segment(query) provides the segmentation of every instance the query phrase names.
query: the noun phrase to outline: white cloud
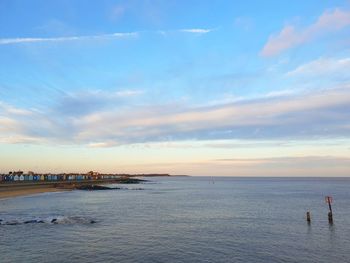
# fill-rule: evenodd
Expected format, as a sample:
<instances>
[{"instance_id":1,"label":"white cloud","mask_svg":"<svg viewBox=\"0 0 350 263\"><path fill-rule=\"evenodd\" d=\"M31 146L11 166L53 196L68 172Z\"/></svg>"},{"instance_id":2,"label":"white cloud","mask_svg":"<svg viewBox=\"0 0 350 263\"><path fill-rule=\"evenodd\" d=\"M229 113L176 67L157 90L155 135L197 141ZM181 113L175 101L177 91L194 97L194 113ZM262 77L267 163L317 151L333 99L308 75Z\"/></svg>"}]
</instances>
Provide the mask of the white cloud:
<instances>
[{"instance_id":1,"label":"white cloud","mask_svg":"<svg viewBox=\"0 0 350 263\"><path fill-rule=\"evenodd\" d=\"M18 44L23 43L29 43L52 42L59 42L76 41L105 39L122 38L133 38L138 37L141 32L116 32L118 33L104 34L99 35L79 36L57 37L48 38L36 37L21 38L23 37L15 38L0 38L0 45ZM192 28L194 29L184 29L176 30L174 31L196 34L204 34L208 33L212 31L212 29ZM148 32L149 33L159 33L165 35L170 32L175 32L173 31L143 31L142 33Z\"/></svg>"},{"instance_id":2,"label":"white cloud","mask_svg":"<svg viewBox=\"0 0 350 263\"><path fill-rule=\"evenodd\" d=\"M344 10L338 8L332 11L327 11L322 14L315 23L312 24L305 28L300 29L296 29L294 25L288 25L283 28L278 34L271 35L262 50L260 55L267 56L272 56L277 55L286 50L302 44L312 40L318 37L326 34L332 32L340 30L350 25L350 11Z\"/></svg>"},{"instance_id":3,"label":"white cloud","mask_svg":"<svg viewBox=\"0 0 350 263\"><path fill-rule=\"evenodd\" d=\"M226 175L237 176L267 176L265 175L274 176L315 176L348 176L350 169L350 158L331 156L306 156L294 157L284 156L286 157L272 158L237 159L221 159L215 160L202 165L204 166L208 166L210 172L215 170L220 171L226 171Z\"/></svg>"},{"instance_id":4,"label":"white cloud","mask_svg":"<svg viewBox=\"0 0 350 263\"><path fill-rule=\"evenodd\" d=\"M122 90L117 92L114 94L118 97L131 97L140 95L144 93L144 91L142 90Z\"/></svg>"},{"instance_id":5,"label":"white cloud","mask_svg":"<svg viewBox=\"0 0 350 263\"><path fill-rule=\"evenodd\" d=\"M13 106L0 101L0 109L8 114L15 115L23 115L23 116L27 115L31 115L32 113L31 111L24 109L16 107Z\"/></svg>"},{"instance_id":6,"label":"white cloud","mask_svg":"<svg viewBox=\"0 0 350 263\"><path fill-rule=\"evenodd\" d=\"M239 138L256 136L258 132L265 131L263 137L290 136L299 128L298 134L294 134L294 136L305 134L305 136L319 135L323 132L326 132L328 128L336 130L338 126L334 122L330 127L326 122L336 120L341 122L340 126L347 123L341 116L344 112L332 111L333 108L342 105L350 105L350 94L347 88L340 90L330 90L316 94L310 94L303 96L286 96L282 99L268 98L254 101L196 108L178 107L174 109L166 105L162 108L154 110L138 108L127 112L112 111L96 112L77 119L74 125L80 127L80 131L76 137L83 141L93 138L114 138L119 141L126 142L142 140L162 140L162 138L173 138L184 136L189 139L194 133L200 140L211 134L217 139L230 135ZM314 128L320 126L325 128L317 132ZM325 111L328 115L317 114L318 111ZM274 128L278 133L274 134Z\"/></svg>"},{"instance_id":7,"label":"white cloud","mask_svg":"<svg viewBox=\"0 0 350 263\"><path fill-rule=\"evenodd\" d=\"M189 161L159 162L155 163L150 161L146 164L137 164L127 165L118 169L129 171L138 169L142 172L149 171L162 173L181 174L188 174L197 176L216 176L220 173L220 176L251 176L258 177L271 176L276 177L287 176L294 177L298 176L305 177L305 176L326 177L339 176L348 177L350 170L350 159L346 158L331 156L306 156L300 157L286 156L279 158L258 158L236 159L200 160L195 161L187 160ZM215 181L220 179L214 178ZM214 180L211 177L210 181Z\"/></svg>"},{"instance_id":8,"label":"white cloud","mask_svg":"<svg viewBox=\"0 0 350 263\"><path fill-rule=\"evenodd\" d=\"M103 95L97 104L92 103L90 97L79 100L75 98L64 99L62 106L63 112L59 109L51 108L41 112L32 112L31 116L14 114L0 109L0 137L4 139L13 136L35 138L52 142L83 144L93 147L110 147L116 145L180 140L244 139L244 138L268 140L272 139L291 138L339 137L348 137L350 113L350 85L344 85L340 87L301 95L269 96L258 99L206 106L196 107L184 104L172 105L149 105L129 107L121 107L119 103L104 103ZM118 101L117 96L114 101Z\"/></svg>"},{"instance_id":9,"label":"white cloud","mask_svg":"<svg viewBox=\"0 0 350 263\"><path fill-rule=\"evenodd\" d=\"M89 143L88 146L92 148L104 148L116 146L119 144L115 142L96 142L94 143Z\"/></svg>"},{"instance_id":10,"label":"white cloud","mask_svg":"<svg viewBox=\"0 0 350 263\"><path fill-rule=\"evenodd\" d=\"M287 72L286 76L307 75L311 76L320 75L339 74L343 73L350 77L350 58L343 58L339 59L333 58L319 58L319 59L312 61L302 65L291 71Z\"/></svg>"},{"instance_id":11,"label":"white cloud","mask_svg":"<svg viewBox=\"0 0 350 263\"><path fill-rule=\"evenodd\" d=\"M124 33L120 33L104 34L100 35L80 36L61 37L45 38L6 38L0 39L0 45L16 44L23 43L47 42L62 42L71 41L86 40L99 39L120 38L125 38L136 37L138 36L138 32L128 32Z\"/></svg>"},{"instance_id":12,"label":"white cloud","mask_svg":"<svg viewBox=\"0 0 350 263\"><path fill-rule=\"evenodd\" d=\"M11 118L7 117L0 116L0 134L9 133L10 133L19 129L19 123L15 120Z\"/></svg>"},{"instance_id":13,"label":"white cloud","mask_svg":"<svg viewBox=\"0 0 350 263\"><path fill-rule=\"evenodd\" d=\"M13 144L36 144L43 143L44 141L42 138L26 136L18 135L9 135L11 136L4 137L0 137L0 143Z\"/></svg>"},{"instance_id":14,"label":"white cloud","mask_svg":"<svg viewBox=\"0 0 350 263\"><path fill-rule=\"evenodd\" d=\"M204 34L208 33L212 31L212 29L207 29L197 28L194 28L190 29L182 29L178 31L188 33L200 34Z\"/></svg>"}]
</instances>

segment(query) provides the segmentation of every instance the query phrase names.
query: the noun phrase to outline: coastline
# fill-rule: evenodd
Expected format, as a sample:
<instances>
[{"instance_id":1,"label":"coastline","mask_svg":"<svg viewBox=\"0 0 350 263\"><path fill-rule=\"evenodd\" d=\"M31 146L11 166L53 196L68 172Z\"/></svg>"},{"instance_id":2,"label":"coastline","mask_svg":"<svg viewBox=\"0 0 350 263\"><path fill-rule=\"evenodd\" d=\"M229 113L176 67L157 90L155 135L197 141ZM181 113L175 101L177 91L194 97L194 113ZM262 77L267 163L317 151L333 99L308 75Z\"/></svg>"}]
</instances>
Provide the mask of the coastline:
<instances>
[{"instance_id":1,"label":"coastline","mask_svg":"<svg viewBox=\"0 0 350 263\"><path fill-rule=\"evenodd\" d=\"M125 177L127 178L113 179L106 179L90 181L71 181L67 182L63 181L51 182L16 182L6 183L0 184L0 200L14 197L25 196L49 192L57 192L70 191L75 190L82 186L87 185L92 185L115 184L137 184L146 180L131 178Z\"/></svg>"},{"instance_id":2,"label":"coastline","mask_svg":"<svg viewBox=\"0 0 350 263\"><path fill-rule=\"evenodd\" d=\"M0 200L10 198L18 197L22 196L26 196L43 193L52 192L56 192L71 191L67 189L62 189L50 187L43 187L39 188L35 187L36 188L30 187L24 187L26 188L18 189L12 189L0 191Z\"/></svg>"}]
</instances>

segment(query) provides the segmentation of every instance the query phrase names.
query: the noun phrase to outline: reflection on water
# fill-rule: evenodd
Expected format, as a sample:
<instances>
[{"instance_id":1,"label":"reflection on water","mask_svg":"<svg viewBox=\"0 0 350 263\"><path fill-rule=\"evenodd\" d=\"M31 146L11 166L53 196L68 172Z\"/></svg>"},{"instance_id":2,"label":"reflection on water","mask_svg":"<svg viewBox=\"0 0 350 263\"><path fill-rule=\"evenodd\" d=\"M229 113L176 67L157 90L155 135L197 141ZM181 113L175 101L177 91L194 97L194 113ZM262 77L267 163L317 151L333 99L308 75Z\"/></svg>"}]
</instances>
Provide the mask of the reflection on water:
<instances>
[{"instance_id":1,"label":"reflection on water","mask_svg":"<svg viewBox=\"0 0 350 263\"><path fill-rule=\"evenodd\" d=\"M211 183L213 178L192 178L152 178L153 184L142 184L143 191L78 191L40 195L0 200L0 246L1 262L204 262L347 262L350 257L350 179L319 180L301 179L215 178L215 184ZM329 226L327 217L328 209L324 202L324 196L330 194L334 197L334 224ZM311 225L307 223L305 217L306 211L312 211ZM18 222L10 226L5 222Z\"/></svg>"}]
</instances>

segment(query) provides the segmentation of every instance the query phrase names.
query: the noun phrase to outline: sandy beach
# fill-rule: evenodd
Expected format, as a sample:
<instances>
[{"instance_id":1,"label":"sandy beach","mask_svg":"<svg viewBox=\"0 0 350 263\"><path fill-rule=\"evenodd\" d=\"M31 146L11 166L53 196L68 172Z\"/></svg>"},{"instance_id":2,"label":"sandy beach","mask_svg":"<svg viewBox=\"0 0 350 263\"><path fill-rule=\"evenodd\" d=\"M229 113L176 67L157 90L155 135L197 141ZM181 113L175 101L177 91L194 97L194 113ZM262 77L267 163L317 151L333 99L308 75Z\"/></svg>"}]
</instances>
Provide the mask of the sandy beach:
<instances>
[{"instance_id":1,"label":"sandy beach","mask_svg":"<svg viewBox=\"0 0 350 263\"><path fill-rule=\"evenodd\" d=\"M6 183L0 184L0 199L13 197L30 195L48 192L55 192L70 191L76 189L80 186L85 185L96 185L111 184L116 183L123 184L138 183L143 180L132 178L120 178L118 179L106 179L90 181L77 181L61 182L63 181L57 182L20 182Z\"/></svg>"},{"instance_id":2,"label":"sandy beach","mask_svg":"<svg viewBox=\"0 0 350 263\"><path fill-rule=\"evenodd\" d=\"M0 184L0 199L14 197L30 195L48 192L58 192L62 191L73 190L72 189L71 185L58 185L54 183L7 183L5 184Z\"/></svg>"},{"instance_id":3,"label":"sandy beach","mask_svg":"<svg viewBox=\"0 0 350 263\"><path fill-rule=\"evenodd\" d=\"M67 189L61 189L50 187L33 188L27 187L29 188L18 189L14 189L4 190L0 191L0 199L8 198L13 197L24 196L42 193L49 192L56 192L67 191Z\"/></svg>"}]
</instances>

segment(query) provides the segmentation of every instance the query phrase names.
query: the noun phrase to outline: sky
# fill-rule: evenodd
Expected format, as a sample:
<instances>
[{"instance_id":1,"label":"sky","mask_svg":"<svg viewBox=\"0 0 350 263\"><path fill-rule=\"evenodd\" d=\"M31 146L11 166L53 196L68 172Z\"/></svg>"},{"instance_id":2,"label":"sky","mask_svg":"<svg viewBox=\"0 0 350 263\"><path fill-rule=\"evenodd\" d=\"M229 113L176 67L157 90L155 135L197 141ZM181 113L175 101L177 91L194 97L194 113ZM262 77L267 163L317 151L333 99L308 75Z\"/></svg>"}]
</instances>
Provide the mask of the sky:
<instances>
[{"instance_id":1,"label":"sky","mask_svg":"<svg viewBox=\"0 0 350 263\"><path fill-rule=\"evenodd\" d=\"M42 172L86 172L90 170L109 173L161 173L215 176L350 176L350 1L301 0L291 1L187 1L159 0L117 1L107 0L91 1L67 0L51 1L0 0L0 173L15 170Z\"/></svg>"}]
</instances>

